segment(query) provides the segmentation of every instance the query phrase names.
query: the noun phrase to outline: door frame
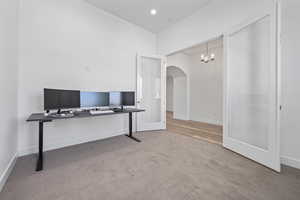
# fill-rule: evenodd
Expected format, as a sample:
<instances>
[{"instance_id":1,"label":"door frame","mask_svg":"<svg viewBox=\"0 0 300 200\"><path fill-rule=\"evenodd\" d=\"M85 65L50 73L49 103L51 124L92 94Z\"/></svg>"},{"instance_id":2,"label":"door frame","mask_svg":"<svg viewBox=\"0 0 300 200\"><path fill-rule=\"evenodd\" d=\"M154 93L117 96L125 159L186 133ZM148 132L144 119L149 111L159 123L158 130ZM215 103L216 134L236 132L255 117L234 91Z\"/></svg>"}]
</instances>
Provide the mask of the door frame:
<instances>
[{"instance_id":1,"label":"door frame","mask_svg":"<svg viewBox=\"0 0 300 200\"><path fill-rule=\"evenodd\" d=\"M282 89L282 76L281 53L281 10L281 6L280 1L274 1L273 7L269 10L262 13L259 13L240 24L234 27L230 30L223 34L223 49L224 53L223 66L224 67L223 74L223 145L226 149L228 147L226 143L225 137L229 135L229 106L230 104L229 99L229 95L228 93L230 89L227 83L229 77L227 73L228 69L227 62L228 58L227 51L227 38L228 33L233 34L233 33L241 30L251 24L254 23L267 16L274 15L275 25L275 37L276 43L275 47L276 53L276 60L274 64L276 65L276 101L276 107L275 130L275 137L274 137L276 141L272 141L275 143L275 156L273 159L274 165L276 165L274 171L281 172L280 165L280 125L281 117L280 113L281 109ZM251 159L252 155L248 155L244 154L247 158ZM236 147L237 149L240 147Z\"/></svg>"},{"instance_id":2,"label":"door frame","mask_svg":"<svg viewBox=\"0 0 300 200\"><path fill-rule=\"evenodd\" d=\"M162 63L161 61L161 117L163 125L162 126L160 129L154 129L157 130L165 130L166 128L166 71L167 65L166 58L167 57L158 55L138 54L137 52L136 59L136 104L138 108L139 99L138 94L138 81L139 67L141 64L141 58L143 57L157 59L161 59ZM136 117L136 130L139 131L145 131L150 130L152 129L139 130L138 121L138 114Z\"/></svg>"}]
</instances>

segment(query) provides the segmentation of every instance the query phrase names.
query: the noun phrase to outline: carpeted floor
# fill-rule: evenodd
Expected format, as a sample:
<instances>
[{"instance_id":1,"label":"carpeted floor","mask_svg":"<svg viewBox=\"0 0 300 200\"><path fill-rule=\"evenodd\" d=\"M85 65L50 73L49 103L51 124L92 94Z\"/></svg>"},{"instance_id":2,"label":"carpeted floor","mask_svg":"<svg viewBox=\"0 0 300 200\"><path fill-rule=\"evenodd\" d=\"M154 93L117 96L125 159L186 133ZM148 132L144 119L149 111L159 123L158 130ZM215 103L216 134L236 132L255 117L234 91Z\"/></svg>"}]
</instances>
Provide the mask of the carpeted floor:
<instances>
[{"instance_id":1,"label":"carpeted floor","mask_svg":"<svg viewBox=\"0 0 300 200\"><path fill-rule=\"evenodd\" d=\"M0 200L225 200L300 200L300 170L287 167L283 167L283 172L278 174L268 169L217 145L198 140L182 135L169 133L165 131L159 132L146 132L138 135L144 142L137 143L124 136L120 136L100 141L69 147L45 153L45 169L41 172L34 172L36 159L34 155L19 158L13 171L8 181L0 195Z\"/></svg>"}]
</instances>

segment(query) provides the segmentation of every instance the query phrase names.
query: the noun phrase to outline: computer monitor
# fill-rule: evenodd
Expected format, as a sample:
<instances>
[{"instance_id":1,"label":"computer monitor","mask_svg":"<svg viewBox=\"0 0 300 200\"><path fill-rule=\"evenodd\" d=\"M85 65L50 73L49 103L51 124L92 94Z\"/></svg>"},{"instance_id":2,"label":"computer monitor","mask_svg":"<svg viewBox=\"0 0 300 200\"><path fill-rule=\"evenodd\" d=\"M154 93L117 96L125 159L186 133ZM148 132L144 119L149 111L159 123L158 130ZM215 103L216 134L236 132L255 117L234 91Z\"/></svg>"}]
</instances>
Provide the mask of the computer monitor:
<instances>
[{"instance_id":1,"label":"computer monitor","mask_svg":"<svg viewBox=\"0 0 300 200\"><path fill-rule=\"evenodd\" d=\"M73 108L79 108L80 106L80 91L76 90L66 90L50 89L46 89L45 87L44 92L44 110L64 109Z\"/></svg>"},{"instance_id":2,"label":"computer monitor","mask_svg":"<svg viewBox=\"0 0 300 200\"><path fill-rule=\"evenodd\" d=\"M122 104L122 99L121 92L110 92L109 95L109 105L112 106L121 106Z\"/></svg>"},{"instance_id":3,"label":"computer monitor","mask_svg":"<svg viewBox=\"0 0 300 200\"><path fill-rule=\"evenodd\" d=\"M100 107L109 106L109 93L107 92L82 92L81 90L80 95L80 107L86 108L93 107Z\"/></svg>"},{"instance_id":4,"label":"computer monitor","mask_svg":"<svg viewBox=\"0 0 300 200\"><path fill-rule=\"evenodd\" d=\"M122 105L125 106L134 106L135 104L135 92L130 91L128 92L121 92L122 100Z\"/></svg>"}]
</instances>

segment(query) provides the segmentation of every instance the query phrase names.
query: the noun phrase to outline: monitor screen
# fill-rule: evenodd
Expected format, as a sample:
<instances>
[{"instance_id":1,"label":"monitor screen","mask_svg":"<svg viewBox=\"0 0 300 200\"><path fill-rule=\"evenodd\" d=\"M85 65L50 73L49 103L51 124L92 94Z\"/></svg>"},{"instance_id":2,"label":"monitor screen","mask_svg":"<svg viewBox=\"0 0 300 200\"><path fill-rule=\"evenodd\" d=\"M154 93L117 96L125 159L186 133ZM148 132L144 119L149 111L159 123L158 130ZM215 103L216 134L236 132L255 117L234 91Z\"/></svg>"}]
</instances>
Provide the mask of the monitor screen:
<instances>
[{"instance_id":1,"label":"monitor screen","mask_svg":"<svg viewBox=\"0 0 300 200\"><path fill-rule=\"evenodd\" d=\"M134 106L135 104L135 92L122 92L122 105L127 106Z\"/></svg>"},{"instance_id":2,"label":"monitor screen","mask_svg":"<svg viewBox=\"0 0 300 200\"><path fill-rule=\"evenodd\" d=\"M96 107L109 106L109 93L107 92L80 92L80 101L81 107L86 107L84 108L91 107Z\"/></svg>"},{"instance_id":3,"label":"monitor screen","mask_svg":"<svg viewBox=\"0 0 300 200\"><path fill-rule=\"evenodd\" d=\"M79 108L80 106L80 91L74 90L66 90L48 89L44 89L44 110L62 109L73 108Z\"/></svg>"},{"instance_id":4,"label":"monitor screen","mask_svg":"<svg viewBox=\"0 0 300 200\"><path fill-rule=\"evenodd\" d=\"M109 95L109 104L112 106L121 106L122 104L121 92L110 92Z\"/></svg>"}]
</instances>

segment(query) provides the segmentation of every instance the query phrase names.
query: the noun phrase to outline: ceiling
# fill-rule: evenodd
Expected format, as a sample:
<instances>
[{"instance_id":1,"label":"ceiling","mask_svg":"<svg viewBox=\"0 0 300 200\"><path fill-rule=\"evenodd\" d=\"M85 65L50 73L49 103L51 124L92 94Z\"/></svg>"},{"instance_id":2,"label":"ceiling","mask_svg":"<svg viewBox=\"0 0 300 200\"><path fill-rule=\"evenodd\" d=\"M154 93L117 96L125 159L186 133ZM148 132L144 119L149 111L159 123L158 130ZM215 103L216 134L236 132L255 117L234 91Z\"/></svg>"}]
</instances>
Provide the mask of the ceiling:
<instances>
[{"instance_id":1,"label":"ceiling","mask_svg":"<svg viewBox=\"0 0 300 200\"><path fill-rule=\"evenodd\" d=\"M213 0L85 0L88 2L97 7L113 14L130 22L140 26L154 33L158 32L180 20L194 13L206 5ZM157 9L157 15L153 16L149 13L151 9Z\"/></svg>"},{"instance_id":2,"label":"ceiling","mask_svg":"<svg viewBox=\"0 0 300 200\"><path fill-rule=\"evenodd\" d=\"M205 44L202 44L186 49L179 52L177 53L182 53L189 56L199 55L205 52L206 52L207 47L207 43L203 43ZM223 45L223 38L221 37L214 40L209 41L208 44L208 49L211 50L222 47Z\"/></svg>"}]
</instances>

